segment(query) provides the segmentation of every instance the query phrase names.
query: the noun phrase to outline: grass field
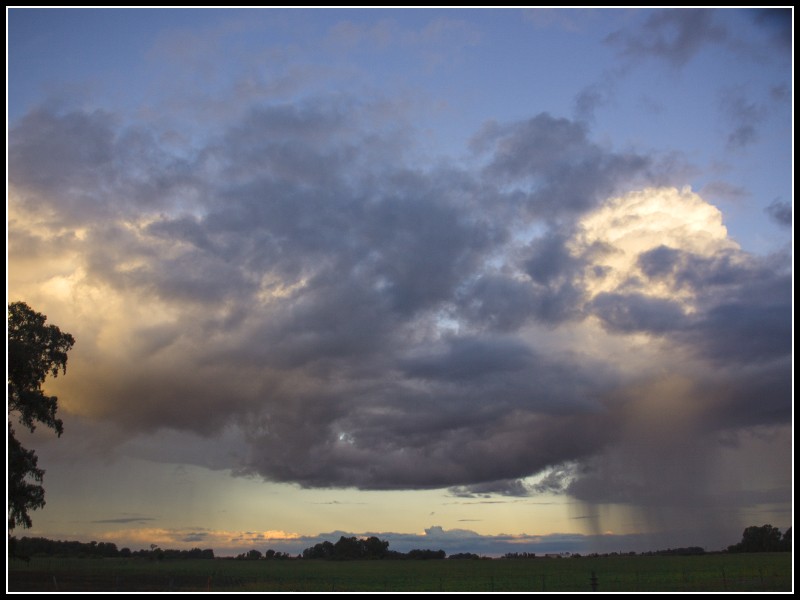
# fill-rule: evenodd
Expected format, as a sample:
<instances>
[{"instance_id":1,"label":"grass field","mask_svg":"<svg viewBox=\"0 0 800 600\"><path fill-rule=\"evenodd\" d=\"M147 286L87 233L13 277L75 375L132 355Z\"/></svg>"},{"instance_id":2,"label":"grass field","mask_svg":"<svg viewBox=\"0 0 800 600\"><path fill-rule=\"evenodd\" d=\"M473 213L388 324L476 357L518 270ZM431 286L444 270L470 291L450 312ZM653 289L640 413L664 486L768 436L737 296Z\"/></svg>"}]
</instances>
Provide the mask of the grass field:
<instances>
[{"instance_id":1,"label":"grass field","mask_svg":"<svg viewBox=\"0 0 800 600\"><path fill-rule=\"evenodd\" d=\"M299 560L270 561L198 560L149 561L144 559L34 558L28 563L16 560L8 564L8 591L68 592L73 591L304 591L325 592L356 591L472 591L479 592L532 591L591 591L590 576L595 572L600 592L625 591L792 591L791 553L750 554L687 556L629 556L585 558L544 558L512 560L354 561L350 562Z\"/></svg>"}]
</instances>

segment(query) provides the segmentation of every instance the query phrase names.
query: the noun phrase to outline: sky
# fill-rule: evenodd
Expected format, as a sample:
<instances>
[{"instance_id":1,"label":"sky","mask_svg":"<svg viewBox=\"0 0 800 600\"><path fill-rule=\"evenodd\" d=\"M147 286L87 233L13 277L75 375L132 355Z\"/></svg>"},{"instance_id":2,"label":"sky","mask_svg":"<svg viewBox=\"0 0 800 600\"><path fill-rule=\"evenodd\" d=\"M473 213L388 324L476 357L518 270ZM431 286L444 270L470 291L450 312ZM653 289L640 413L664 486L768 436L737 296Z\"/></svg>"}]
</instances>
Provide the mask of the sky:
<instances>
[{"instance_id":1,"label":"sky","mask_svg":"<svg viewBox=\"0 0 800 600\"><path fill-rule=\"evenodd\" d=\"M267 548L291 552L344 535L378 535L398 551L422 548L475 553L637 551L689 545L717 550L739 541L744 527L768 523L784 530L793 524L792 9L10 9L7 16L7 298L26 302L76 339L65 374L46 382L45 391L58 396L64 435L39 428L22 442L38 453L48 503L18 535L116 543L118 547L213 548L219 556Z\"/></svg>"}]
</instances>

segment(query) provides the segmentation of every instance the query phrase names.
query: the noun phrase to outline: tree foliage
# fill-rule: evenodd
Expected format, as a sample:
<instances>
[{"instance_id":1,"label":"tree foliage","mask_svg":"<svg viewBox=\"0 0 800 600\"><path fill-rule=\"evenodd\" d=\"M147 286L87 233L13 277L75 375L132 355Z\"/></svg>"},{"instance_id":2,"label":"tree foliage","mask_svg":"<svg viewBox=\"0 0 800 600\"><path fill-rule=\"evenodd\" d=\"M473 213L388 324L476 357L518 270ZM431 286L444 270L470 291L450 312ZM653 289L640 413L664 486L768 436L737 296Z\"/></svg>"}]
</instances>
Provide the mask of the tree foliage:
<instances>
[{"instance_id":1,"label":"tree foliage","mask_svg":"<svg viewBox=\"0 0 800 600\"><path fill-rule=\"evenodd\" d=\"M373 536L363 539L342 536L335 544L328 541L324 541L304 550L302 554L303 558L316 559L351 560L379 559L391 557L388 550L389 542Z\"/></svg>"},{"instance_id":2,"label":"tree foliage","mask_svg":"<svg viewBox=\"0 0 800 600\"><path fill-rule=\"evenodd\" d=\"M761 526L751 526L746 528L743 533L742 541L737 544L728 547L728 552L772 552L787 551L791 550L791 528L782 536L779 529L769 524Z\"/></svg>"},{"instance_id":3,"label":"tree foliage","mask_svg":"<svg viewBox=\"0 0 800 600\"><path fill-rule=\"evenodd\" d=\"M446 558L446 554L444 550L435 551L430 549L412 549L407 554L407 558L414 560L429 560L444 559Z\"/></svg>"},{"instance_id":4,"label":"tree foliage","mask_svg":"<svg viewBox=\"0 0 800 600\"><path fill-rule=\"evenodd\" d=\"M29 528L32 524L28 511L43 507L45 503L42 482L44 471L38 467L38 460L34 451L25 449L17 439L12 421L15 419L32 433L39 423L52 429L60 436L63 432L63 422L56 417L57 407L57 396L47 396L41 388L48 374L55 377L61 372L66 373L67 355L75 342L74 338L54 325L46 325L46 316L36 312L23 302L13 302L8 305L8 352L7 356L8 382L8 520L10 530L18 525Z\"/></svg>"},{"instance_id":5,"label":"tree foliage","mask_svg":"<svg viewBox=\"0 0 800 600\"><path fill-rule=\"evenodd\" d=\"M787 552L792 550L792 529L790 526L783 535L781 542L781 551L787 551Z\"/></svg>"},{"instance_id":6,"label":"tree foliage","mask_svg":"<svg viewBox=\"0 0 800 600\"><path fill-rule=\"evenodd\" d=\"M89 542L52 540L40 537L23 537L17 540L13 538L18 555L32 557L81 557L110 558L119 557L126 558L135 557L145 559L214 559L214 549L193 548L190 550L162 549L155 545L150 548L133 551L126 547L118 549L116 544L112 542Z\"/></svg>"}]
</instances>

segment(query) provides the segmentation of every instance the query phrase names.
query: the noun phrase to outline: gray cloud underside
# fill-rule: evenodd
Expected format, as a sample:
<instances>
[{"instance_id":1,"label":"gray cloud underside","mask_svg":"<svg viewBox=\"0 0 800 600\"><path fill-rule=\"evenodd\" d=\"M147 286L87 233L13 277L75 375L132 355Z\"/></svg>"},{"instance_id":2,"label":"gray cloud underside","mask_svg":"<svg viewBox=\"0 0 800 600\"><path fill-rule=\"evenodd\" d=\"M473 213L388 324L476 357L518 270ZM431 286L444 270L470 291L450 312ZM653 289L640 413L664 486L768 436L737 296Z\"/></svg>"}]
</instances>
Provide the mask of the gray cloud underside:
<instances>
[{"instance_id":1,"label":"gray cloud underside","mask_svg":"<svg viewBox=\"0 0 800 600\"><path fill-rule=\"evenodd\" d=\"M792 206L790 202L780 200L776 199L767 206L766 211L769 216L777 223L782 226L788 228L792 227Z\"/></svg>"},{"instance_id":2,"label":"gray cloud underside","mask_svg":"<svg viewBox=\"0 0 800 600\"><path fill-rule=\"evenodd\" d=\"M723 91L720 103L721 112L727 116L732 125L732 129L727 141L727 148L732 149L743 148L757 141L759 137L759 130L767 112L766 107L748 99L741 89L728 89Z\"/></svg>"},{"instance_id":3,"label":"gray cloud underside","mask_svg":"<svg viewBox=\"0 0 800 600\"><path fill-rule=\"evenodd\" d=\"M792 38L792 8L734 9L724 22L719 8L668 8L648 11L639 11L639 18L635 14L626 25L606 36L604 42L616 51L628 66L649 60L660 61L678 69L683 68L704 49L715 46L723 46L725 51L740 55L743 59L762 62L774 59L778 56L789 64L791 60ZM591 114L593 108L602 98L598 86L588 88L579 98L577 106L578 114ZM731 146L749 142L752 132L743 129L733 132L729 141ZM746 34L736 31L737 20L746 28Z\"/></svg>"},{"instance_id":4,"label":"gray cloud underside","mask_svg":"<svg viewBox=\"0 0 800 600\"><path fill-rule=\"evenodd\" d=\"M565 249L576 219L612 194L658 179L657 157L616 153L591 141L583 125L544 114L512 124L489 123L473 137L472 150L484 167L473 173L449 164L417 165L404 137L360 123L358 104L315 100L300 106L263 106L209 136L203 146L183 153L167 151L147 126L123 126L115 116L100 112L31 112L9 131L9 182L20 206L46 220L51 235L9 225L9 256L46 256L56 247L75 254L89 281L139 300L180 308L177 316L158 325L131 323L124 360L97 355L93 364L73 363L63 389L79 395L95 414L136 432L166 427L211 436L233 422L244 430L250 454L232 469L307 486L352 486L383 489L479 486L461 491L523 493L516 481L551 466L593 457L615 441L627 403L618 399L624 365L582 359L580 350L552 355L530 332L597 317L611 334L647 333L692 356L701 384L713 393L702 415L703 430L786 422L790 412L790 276L785 264L743 255L702 257L674 248L660 248L639 257L643 275L698 294L699 311L687 316L673 301L624 292L604 293L590 301L582 275L591 257L573 255ZM541 234L521 243L518 234L536 226ZM698 36L714 32L703 16ZM560 488L553 477L539 491Z\"/></svg>"},{"instance_id":5,"label":"gray cloud underside","mask_svg":"<svg viewBox=\"0 0 800 600\"><path fill-rule=\"evenodd\" d=\"M681 66L693 57L704 45L722 42L727 39L728 34L725 28L714 23L714 9L666 9L653 12L638 30L620 30L608 35L605 42L617 48L622 56L637 60L647 56L663 60L675 66Z\"/></svg>"},{"instance_id":6,"label":"gray cloud underside","mask_svg":"<svg viewBox=\"0 0 800 600\"><path fill-rule=\"evenodd\" d=\"M790 51L792 46L793 20L793 12L791 8L761 8L753 9L750 13L754 22L762 28L768 35L777 48L786 52Z\"/></svg>"},{"instance_id":7,"label":"gray cloud underside","mask_svg":"<svg viewBox=\"0 0 800 600\"><path fill-rule=\"evenodd\" d=\"M125 524L136 523L144 523L156 520L155 518L147 517L125 517L121 518L117 518L98 520L91 521L91 523L98 523L96 524L109 523Z\"/></svg>"}]
</instances>

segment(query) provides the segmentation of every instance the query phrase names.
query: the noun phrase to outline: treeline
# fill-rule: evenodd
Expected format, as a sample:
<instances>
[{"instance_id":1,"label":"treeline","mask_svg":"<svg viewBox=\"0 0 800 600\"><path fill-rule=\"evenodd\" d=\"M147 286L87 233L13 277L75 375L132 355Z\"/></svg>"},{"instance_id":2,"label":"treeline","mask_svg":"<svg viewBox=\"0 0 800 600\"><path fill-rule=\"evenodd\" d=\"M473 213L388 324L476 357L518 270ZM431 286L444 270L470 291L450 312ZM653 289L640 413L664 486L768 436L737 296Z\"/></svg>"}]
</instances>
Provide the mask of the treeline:
<instances>
[{"instance_id":1,"label":"treeline","mask_svg":"<svg viewBox=\"0 0 800 600\"><path fill-rule=\"evenodd\" d=\"M153 543L149 549L132 551L128 548L119 549L113 542L99 542L60 541L37 537L9 537L10 556L25 559L36 556L120 558L135 557L154 560L175 559L215 559L213 549L194 548L190 550L162 549ZM389 550L389 542L373 536L364 539L343 536L335 543L324 541L305 549L297 558L333 560L362 560L385 559L435 560L448 558L444 550L415 549L405 553ZM783 535L779 529L769 525L747 527L743 532L742 541L727 548L730 553L778 552L792 551L791 526ZM268 550L264 554L254 549L234 557L240 560L281 560L294 558L287 553ZM705 554L705 550L700 547L685 547L639 553L643 556L674 555L688 556ZM502 558L511 559L532 559L536 557L536 553L506 553ZM460 553L449 556L453 559L478 559L482 557L472 553ZM590 553L587 557L637 555L633 552L627 553L612 552L607 554ZM572 558L581 558L581 554L572 554Z\"/></svg>"},{"instance_id":2,"label":"treeline","mask_svg":"<svg viewBox=\"0 0 800 600\"><path fill-rule=\"evenodd\" d=\"M397 559L428 560L446 558L446 553L442 550L414 549L405 554L387 549L390 543L373 536L363 539L342 536L336 543L324 541L303 550L301 557L305 559L350 560Z\"/></svg>"},{"instance_id":3,"label":"treeline","mask_svg":"<svg viewBox=\"0 0 800 600\"><path fill-rule=\"evenodd\" d=\"M87 543L76 541L62 541L36 537L23 537L18 539L13 537L9 539L10 556L24 558L39 556L76 557L115 558L137 557L161 560L168 559L214 559L213 549L206 549L194 548L190 550L162 549L154 545L148 550L144 549L136 551L132 551L126 547L119 550L113 542L100 542L92 541Z\"/></svg>"},{"instance_id":4,"label":"treeline","mask_svg":"<svg viewBox=\"0 0 800 600\"><path fill-rule=\"evenodd\" d=\"M744 530L742 539L739 543L729 546L727 551L733 553L776 552L786 552L791 551L792 547L791 538L791 527L782 535L779 529L769 524L761 526L753 526L749 527Z\"/></svg>"},{"instance_id":5,"label":"treeline","mask_svg":"<svg viewBox=\"0 0 800 600\"><path fill-rule=\"evenodd\" d=\"M254 549L244 553L240 554L235 557L236 560L259 560L263 559L268 560L284 560L293 558L290 554L283 552L279 552L272 549L267 550L263 555L259 550Z\"/></svg>"},{"instance_id":6,"label":"treeline","mask_svg":"<svg viewBox=\"0 0 800 600\"><path fill-rule=\"evenodd\" d=\"M140 557L161 560L168 559L215 559L213 549L207 549L193 548L189 550L167 549L162 549L157 547L150 550L131 551L130 556ZM119 556L125 556L124 552L128 548L123 548Z\"/></svg>"},{"instance_id":7,"label":"treeline","mask_svg":"<svg viewBox=\"0 0 800 600\"><path fill-rule=\"evenodd\" d=\"M669 548L665 550L650 551L641 553L642 556L686 556L701 555L705 554L705 548L693 546L691 547Z\"/></svg>"}]
</instances>

